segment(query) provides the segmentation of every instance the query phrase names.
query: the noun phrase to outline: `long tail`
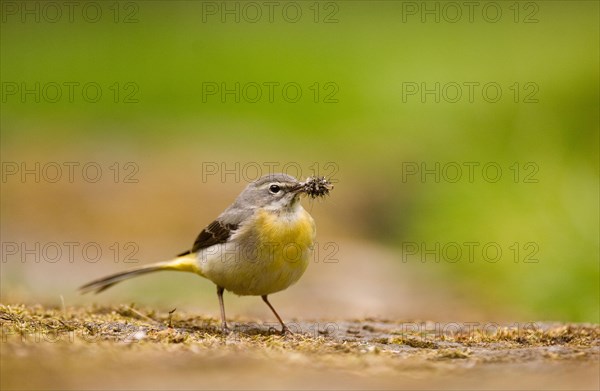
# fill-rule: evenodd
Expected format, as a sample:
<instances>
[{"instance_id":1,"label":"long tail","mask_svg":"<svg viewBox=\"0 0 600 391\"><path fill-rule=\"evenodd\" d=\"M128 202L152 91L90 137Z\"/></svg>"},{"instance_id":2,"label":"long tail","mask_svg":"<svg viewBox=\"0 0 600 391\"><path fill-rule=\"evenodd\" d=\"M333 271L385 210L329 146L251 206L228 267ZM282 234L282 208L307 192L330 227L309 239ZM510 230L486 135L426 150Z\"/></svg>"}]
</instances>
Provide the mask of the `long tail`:
<instances>
[{"instance_id":1,"label":"long tail","mask_svg":"<svg viewBox=\"0 0 600 391\"><path fill-rule=\"evenodd\" d=\"M186 254L169 261L155 263L107 276L90 282L80 287L79 291L83 294L90 292L99 293L122 281L138 276L153 272L169 270L176 271L184 271L203 275L198 267L195 253L190 254Z\"/></svg>"}]
</instances>

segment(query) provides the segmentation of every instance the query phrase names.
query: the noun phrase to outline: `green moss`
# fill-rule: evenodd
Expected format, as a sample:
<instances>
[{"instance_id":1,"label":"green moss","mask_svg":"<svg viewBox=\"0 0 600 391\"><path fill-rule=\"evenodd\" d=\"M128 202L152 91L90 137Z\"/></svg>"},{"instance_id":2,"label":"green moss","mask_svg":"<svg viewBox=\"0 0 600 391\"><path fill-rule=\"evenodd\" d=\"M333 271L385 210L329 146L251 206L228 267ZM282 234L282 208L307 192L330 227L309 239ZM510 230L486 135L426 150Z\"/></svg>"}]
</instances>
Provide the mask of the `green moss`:
<instances>
[{"instance_id":1,"label":"green moss","mask_svg":"<svg viewBox=\"0 0 600 391\"><path fill-rule=\"evenodd\" d=\"M321 363L328 365L367 365L362 360L376 356L388 365L395 363L396 357L418 357L434 361L472 360L480 363L500 361L516 362L533 358L555 360L585 359L598 358L598 346L600 339L600 326L587 324L532 324L527 327L501 327L491 330L477 328L461 330L451 335L440 333L427 333L420 329L401 323L368 319L337 322L336 332L324 335L307 332L282 336L272 326L249 322L230 323L233 330L229 335L221 333L219 319L177 311L160 311L128 305L55 308L50 307L0 304L0 323L2 332L3 352L13 349L65 349L69 351L82 349L100 354L121 351L127 346L137 346L140 350L190 351L229 356L244 353L258 360L275 357L293 361ZM295 323L301 330L314 330L315 322L301 321Z\"/></svg>"},{"instance_id":2,"label":"green moss","mask_svg":"<svg viewBox=\"0 0 600 391\"><path fill-rule=\"evenodd\" d=\"M391 339L391 343L402 345L406 345L414 348L425 349L437 349L438 345L434 342L425 340L426 339L416 338L399 337Z\"/></svg>"}]
</instances>

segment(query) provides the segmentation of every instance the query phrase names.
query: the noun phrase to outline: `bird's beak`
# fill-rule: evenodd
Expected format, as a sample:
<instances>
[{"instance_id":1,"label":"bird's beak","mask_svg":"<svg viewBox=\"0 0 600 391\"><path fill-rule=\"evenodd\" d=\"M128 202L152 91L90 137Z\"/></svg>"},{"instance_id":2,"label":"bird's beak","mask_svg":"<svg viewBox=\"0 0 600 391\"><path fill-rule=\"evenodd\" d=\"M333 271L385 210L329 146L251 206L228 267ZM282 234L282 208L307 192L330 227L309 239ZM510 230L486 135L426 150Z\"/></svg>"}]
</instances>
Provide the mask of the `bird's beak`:
<instances>
[{"instance_id":1,"label":"bird's beak","mask_svg":"<svg viewBox=\"0 0 600 391\"><path fill-rule=\"evenodd\" d=\"M306 191L306 188L305 183L299 183L290 189L291 192L298 194Z\"/></svg>"}]
</instances>

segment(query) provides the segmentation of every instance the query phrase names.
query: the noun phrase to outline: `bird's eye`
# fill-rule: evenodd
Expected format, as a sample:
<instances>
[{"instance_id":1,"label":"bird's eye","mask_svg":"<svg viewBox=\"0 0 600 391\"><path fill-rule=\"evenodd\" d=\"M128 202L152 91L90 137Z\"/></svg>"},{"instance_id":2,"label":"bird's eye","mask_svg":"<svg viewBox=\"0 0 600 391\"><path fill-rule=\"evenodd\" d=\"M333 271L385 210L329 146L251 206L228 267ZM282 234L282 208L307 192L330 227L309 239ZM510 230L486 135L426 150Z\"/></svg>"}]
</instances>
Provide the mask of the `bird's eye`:
<instances>
[{"instance_id":1,"label":"bird's eye","mask_svg":"<svg viewBox=\"0 0 600 391\"><path fill-rule=\"evenodd\" d=\"M273 194L274 194L278 193L281 189L280 188L280 186L276 185L272 185L269 187L269 191Z\"/></svg>"}]
</instances>

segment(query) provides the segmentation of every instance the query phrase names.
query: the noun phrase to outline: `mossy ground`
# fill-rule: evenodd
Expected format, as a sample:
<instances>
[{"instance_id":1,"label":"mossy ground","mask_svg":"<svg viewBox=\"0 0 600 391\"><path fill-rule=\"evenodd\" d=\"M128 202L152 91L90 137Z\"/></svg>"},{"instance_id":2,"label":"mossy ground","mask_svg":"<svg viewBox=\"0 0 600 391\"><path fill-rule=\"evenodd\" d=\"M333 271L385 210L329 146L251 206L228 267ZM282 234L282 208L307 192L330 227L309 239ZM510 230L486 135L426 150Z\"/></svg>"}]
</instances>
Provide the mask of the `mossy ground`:
<instances>
[{"instance_id":1,"label":"mossy ground","mask_svg":"<svg viewBox=\"0 0 600 391\"><path fill-rule=\"evenodd\" d=\"M587 324L530 323L500 325L496 324L414 322L371 319L308 321L292 321L287 324L295 334L282 336L278 333L279 325L254 322L246 320L231 322L233 331L226 335L221 333L218 319L176 311L170 313L127 305L112 307L85 307L49 308L38 305L0 305L2 382L2 389L45 388L251 388L423 388L445 388L447 382L469 388L468 380L481 389L486 385L509 388L511 377L502 375L509 370L522 388L533 387L542 379L555 388L587 388L597 386L599 370L600 325ZM564 371L573 375L554 379Z\"/></svg>"}]
</instances>

